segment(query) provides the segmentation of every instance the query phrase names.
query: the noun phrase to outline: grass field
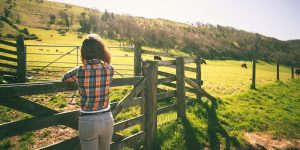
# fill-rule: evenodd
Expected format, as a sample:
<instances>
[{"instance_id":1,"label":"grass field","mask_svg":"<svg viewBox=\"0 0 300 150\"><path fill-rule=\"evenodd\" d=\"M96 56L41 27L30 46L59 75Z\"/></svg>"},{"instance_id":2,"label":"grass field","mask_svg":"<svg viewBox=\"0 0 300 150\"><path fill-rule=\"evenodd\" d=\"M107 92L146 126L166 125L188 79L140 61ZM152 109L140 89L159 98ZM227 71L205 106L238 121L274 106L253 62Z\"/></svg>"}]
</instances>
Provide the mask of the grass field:
<instances>
[{"instance_id":1,"label":"grass field","mask_svg":"<svg viewBox=\"0 0 300 150\"><path fill-rule=\"evenodd\" d=\"M297 117L291 118L289 125L293 127L287 132L280 130L278 126L266 123L277 117L272 117L267 120L255 120L255 113L259 113L263 117L269 113L280 114L282 107L287 107L293 111L287 114L297 114L296 109L293 105L299 106L296 102L297 97L296 93L295 86L299 88L299 79L293 82L288 80L291 76L289 66L280 66L280 79L289 83L282 82L274 83L276 80L276 65L260 61L257 64L257 84L258 90L247 92L250 88L252 72L252 67L251 62L247 61L248 69L244 69L240 67L241 61L233 60L206 60L207 64L202 66L202 80L204 81L203 88L214 96L219 98L218 110L211 103L198 104L188 109L188 121L176 121L167 125L163 125L159 130L157 142L164 149L170 149L174 146L177 148L184 148L188 143L185 138L196 138L191 141L191 148L197 144L207 147L212 144L218 146L222 145L228 136L237 138L236 140L243 143L242 131L266 131L278 136L283 135L289 137L299 138L299 133L293 133L297 126L293 123L300 120ZM34 79L59 80L66 71L80 63L80 58L76 58L77 50L75 47L54 47L38 46L40 47L27 46L27 56L29 75ZM43 41L26 41L26 45L49 45L80 46L83 40L77 37L77 33L68 33L64 36L59 35L57 31L32 28L28 28L30 32L37 35ZM50 94L30 97L30 100L60 111L73 110L78 109L79 95L75 93L75 106L71 100L72 93L68 93ZM111 48L112 64L119 73L133 75L133 50L129 49ZM278 91L287 86L291 87L290 91L285 91L292 93L292 103L281 106L277 109L264 109L262 111L256 109L272 107L275 102L270 105L267 101L275 100L279 93L275 93L271 90L277 89ZM40 132L31 132L19 137L19 147L30 148L35 144L34 139L41 136L46 138L37 138L41 141L46 140L52 130L47 129ZM28 118L32 116L0 106L0 124L7 122ZM113 88L110 97L111 102L119 101L132 87L125 87ZM124 111L114 119L117 121L121 121L140 114L139 108L131 108ZM158 116L159 124L176 119L176 113L171 113ZM52 68L45 68L45 72L39 70L39 69L72 50L71 54L60 59L55 63L51 64ZM141 126L135 126L120 133L125 136L139 131ZM104 39L105 44L109 46L118 46L119 42L107 39ZM175 69L164 67L159 67L159 70L171 73L175 73ZM251 110L254 114L246 115L245 106L251 106ZM170 50L171 53L184 56L189 55L175 50ZM0 142L2 146L11 145L10 140L5 140ZM186 71L185 75L189 77L195 78L195 73ZM289 102L290 95L282 95L283 100ZM161 106L168 104L174 103L174 99L170 99L164 104L158 104ZM142 58L152 60L153 55L143 55ZM219 133L211 135L205 130L212 130ZM146 47L144 48L159 52L163 50ZM216 144L208 142L214 138L218 139ZM195 67L192 63L186 66ZM263 87L269 84L273 84L272 86ZM276 88L270 90L274 84ZM167 134L174 130L174 134ZM117 73L115 77L121 77ZM165 60L170 58L161 57ZM69 62L67 63L56 63L58 62ZM268 90L270 94L263 91ZM213 120L208 119L213 116ZM178 144L182 141L183 145ZM40 61L40 63L32 61ZM163 85L159 87L165 88ZM241 99L242 103L238 103ZM235 109L237 105L239 109ZM243 115L240 119L239 115ZM216 127L212 127L215 123ZM226 130L226 134L222 133ZM190 135L185 134L195 133Z\"/></svg>"}]
</instances>

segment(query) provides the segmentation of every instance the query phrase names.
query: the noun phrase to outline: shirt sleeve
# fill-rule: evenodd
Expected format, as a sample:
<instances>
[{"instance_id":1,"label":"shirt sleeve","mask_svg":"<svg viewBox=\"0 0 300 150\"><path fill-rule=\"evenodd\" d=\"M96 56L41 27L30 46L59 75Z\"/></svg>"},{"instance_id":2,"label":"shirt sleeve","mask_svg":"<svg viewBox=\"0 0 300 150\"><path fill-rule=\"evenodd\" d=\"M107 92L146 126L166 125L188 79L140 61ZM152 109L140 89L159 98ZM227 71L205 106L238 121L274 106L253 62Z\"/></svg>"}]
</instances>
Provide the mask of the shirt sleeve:
<instances>
[{"instance_id":1,"label":"shirt sleeve","mask_svg":"<svg viewBox=\"0 0 300 150\"><path fill-rule=\"evenodd\" d=\"M69 81L70 82L78 80L77 79L77 77L78 67L76 67L66 73L62 78L61 81Z\"/></svg>"}]
</instances>

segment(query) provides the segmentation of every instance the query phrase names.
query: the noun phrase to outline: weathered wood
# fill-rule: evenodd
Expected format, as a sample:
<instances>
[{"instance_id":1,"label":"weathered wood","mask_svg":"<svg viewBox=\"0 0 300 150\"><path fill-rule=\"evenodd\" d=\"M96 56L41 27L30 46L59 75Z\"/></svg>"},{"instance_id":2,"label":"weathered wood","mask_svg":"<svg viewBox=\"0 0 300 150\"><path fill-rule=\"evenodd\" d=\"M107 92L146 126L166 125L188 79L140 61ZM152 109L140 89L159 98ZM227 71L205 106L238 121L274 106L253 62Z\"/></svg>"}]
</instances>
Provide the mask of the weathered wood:
<instances>
[{"instance_id":1,"label":"weathered wood","mask_svg":"<svg viewBox=\"0 0 300 150\"><path fill-rule=\"evenodd\" d=\"M141 144L140 140L144 133L143 132L139 132L139 133L134 134L129 137L127 137L119 142L113 142L111 145L110 149L113 150L120 150L124 148L125 147L130 147L134 149L138 149Z\"/></svg>"},{"instance_id":2,"label":"weathered wood","mask_svg":"<svg viewBox=\"0 0 300 150\"><path fill-rule=\"evenodd\" d=\"M184 60L184 64L192 63L196 63L197 59L195 58L189 58L185 57Z\"/></svg>"},{"instance_id":3,"label":"weathered wood","mask_svg":"<svg viewBox=\"0 0 300 150\"><path fill-rule=\"evenodd\" d=\"M185 75L184 70L184 61L183 57L176 57L176 79L177 101L176 106L177 104L177 116L180 118L184 119L186 117L185 114L185 95L185 84L184 79Z\"/></svg>"},{"instance_id":4,"label":"weathered wood","mask_svg":"<svg viewBox=\"0 0 300 150\"><path fill-rule=\"evenodd\" d=\"M15 51L5 49L1 48L0 47L0 52L14 55L17 55L17 52Z\"/></svg>"},{"instance_id":5,"label":"weathered wood","mask_svg":"<svg viewBox=\"0 0 300 150\"><path fill-rule=\"evenodd\" d=\"M17 62L17 60L18 59L5 56L0 56L0 59L7 61L13 62Z\"/></svg>"},{"instance_id":6,"label":"weathered wood","mask_svg":"<svg viewBox=\"0 0 300 150\"><path fill-rule=\"evenodd\" d=\"M22 134L28 132L37 130L53 126L60 125L65 125L72 128L77 129L78 123L78 121L79 111L73 111L69 112L66 112L43 117L33 117L28 119L2 124L0 126L0 139L13 136Z\"/></svg>"},{"instance_id":7,"label":"weathered wood","mask_svg":"<svg viewBox=\"0 0 300 150\"><path fill-rule=\"evenodd\" d=\"M176 57L176 55L167 53L156 52L148 50L143 49L142 52L143 54L147 54L161 56L165 57L174 58Z\"/></svg>"},{"instance_id":8,"label":"weathered wood","mask_svg":"<svg viewBox=\"0 0 300 150\"><path fill-rule=\"evenodd\" d=\"M136 42L135 44L134 51L134 76L138 76L141 75L142 70L141 66L142 60L141 53L142 53L141 51L142 47L140 42Z\"/></svg>"},{"instance_id":9,"label":"weathered wood","mask_svg":"<svg viewBox=\"0 0 300 150\"><path fill-rule=\"evenodd\" d=\"M168 83L171 82L176 81L176 76L172 76L170 77L158 79L158 84Z\"/></svg>"},{"instance_id":10,"label":"weathered wood","mask_svg":"<svg viewBox=\"0 0 300 150\"><path fill-rule=\"evenodd\" d=\"M164 61L158 61L158 65L161 66L166 66L175 65L176 63L176 61L174 60L166 60Z\"/></svg>"},{"instance_id":11,"label":"weathered wood","mask_svg":"<svg viewBox=\"0 0 300 150\"><path fill-rule=\"evenodd\" d=\"M77 89L78 88L75 82L62 82L55 81L51 82L33 83L8 84L1 84L0 87L0 97L12 97L30 95L41 94L54 93L68 91L73 91ZM129 85L136 84L143 80L143 77L132 77L128 78L119 78L113 79L112 84L111 82L111 87Z\"/></svg>"},{"instance_id":12,"label":"weathered wood","mask_svg":"<svg viewBox=\"0 0 300 150\"><path fill-rule=\"evenodd\" d=\"M146 61L144 62L143 63L143 75L145 76L146 80L144 91L145 104L144 109L145 122L143 123L143 127L145 135L143 138L144 144L146 149L149 150L153 149L153 144L156 133L157 125L157 76L158 68L157 61Z\"/></svg>"},{"instance_id":13,"label":"weathered wood","mask_svg":"<svg viewBox=\"0 0 300 150\"><path fill-rule=\"evenodd\" d=\"M59 113L59 112L46 107L39 104L25 99L20 97L11 97L9 98L0 98L0 105L2 105L10 108L13 109L38 117L45 116L53 114Z\"/></svg>"},{"instance_id":14,"label":"weathered wood","mask_svg":"<svg viewBox=\"0 0 300 150\"><path fill-rule=\"evenodd\" d=\"M145 79L139 83L135 88L134 86L134 89L123 98L116 106L112 111L113 116L116 116L122 109L126 108L125 105L125 103L129 102L127 101L132 101L134 97L142 91L144 87Z\"/></svg>"},{"instance_id":15,"label":"weathered wood","mask_svg":"<svg viewBox=\"0 0 300 150\"><path fill-rule=\"evenodd\" d=\"M158 75L161 75L166 77L175 76L175 74L173 74L161 71L158 71Z\"/></svg>"},{"instance_id":16,"label":"weathered wood","mask_svg":"<svg viewBox=\"0 0 300 150\"><path fill-rule=\"evenodd\" d=\"M133 126L138 124L142 122L143 116L144 115L140 115L140 116L133 118L120 122L116 123L114 126L114 132L118 132L125 129Z\"/></svg>"},{"instance_id":17,"label":"weathered wood","mask_svg":"<svg viewBox=\"0 0 300 150\"><path fill-rule=\"evenodd\" d=\"M167 98L174 97L176 96L176 91L167 91L169 92L158 93L157 98L158 102L159 101L163 100Z\"/></svg>"},{"instance_id":18,"label":"weathered wood","mask_svg":"<svg viewBox=\"0 0 300 150\"><path fill-rule=\"evenodd\" d=\"M172 88L176 88L176 84L174 83L163 83L165 84L161 84ZM195 90L193 88L189 87L186 86L186 88L185 86L186 92L195 93Z\"/></svg>"},{"instance_id":19,"label":"weathered wood","mask_svg":"<svg viewBox=\"0 0 300 150\"><path fill-rule=\"evenodd\" d=\"M188 67L184 67L185 71L196 72L196 68ZM166 66L172 68L176 68L176 65L171 65L173 66Z\"/></svg>"},{"instance_id":20,"label":"weathered wood","mask_svg":"<svg viewBox=\"0 0 300 150\"><path fill-rule=\"evenodd\" d=\"M74 137L70 139L58 142L58 143L53 144L40 148L40 150L55 150L62 149L60 150L64 149L79 150L81 149L80 145L80 141L78 136L77 136L75 137Z\"/></svg>"},{"instance_id":21,"label":"weathered wood","mask_svg":"<svg viewBox=\"0 0 300 150\"><path fill-rule=\"evenodd\" d=\"M2 40L0 40L0 43L6 45L14 47L16 47L16 44L14 43Z\"/></svg>"},{"instance_id":22,"label":"weathered wood","mask_svg":"<svg viewBox=\"0 0 300 150\"><path fill-rule=\"evenodd\" d=\"M0 63L0 67L8 68L11 69L15 69L16 71L17 67L18 66L8 64Z\"/></svg>"},{"instance_id":23,"label":"weathered wood","mask_svg":"<svg viewBox=\"0 0 300 150\"><path fill-rule=\"evenodd\" d=\"M279 81L279 63L277 63L277 81Z\"/></svg>"},{"instance_id":24,"label":"weathered wood","mask_svg":"<svg viewBox=\"0 0 300 150\"><path fill-rule=\"evenodd\" d=\"M201 71L201 64L202 60L200 56L197 56L196 67L196 84L201 87L202 86ZM201 102L201 94L197 93L196 96L196 98L200 100Z\"/></svg>"},{"instance_id":25,"label":"weathered wood","mask_svg":"<svg viewBox=\"0 0 300 150\"><path fill-rule=\"evenodd\" d=\"M0 71L0 75L10 75L15 76L17 74L14 72L4 71ZM0 96L1 96L1 95L0 94Z\"/></svg>"},{"instance_id":26,"label":"weathered wood","mask_svg":"<svg viewBox=\"0 0 300 150\"><path fill-rule=\"evenodd\" d=\"M291 71L292 75L291 78L294 79L294 64L292 64L291 67Z\"/></svg>"},{"instance_id":27,"label":"weathered wood","mask_svg":"<svg viewBox=\"0 0 300 150\"><path fill-rule=\"evenodd\" d=\"M217 100L212 96L209 94L199 86L190 79L189 78L185 78L185 82L194 88L197 92L201 93L201 95L205 96L207 98L212 101L213 101Z\"/></svg>"},{"instance_id":28,"label":"weathered wood","mask_svg":"<svg viewBox=\"0 0 300 150\"><path fill-rule=\"evenodd\" d=\"M174 110L176 109L176 104L171 104L173 105L166 106L158 109L157 111L157 115L163 114Z\"/></svg>"},{"instance_id":29,"label":"weathered wood","mask_svg":"<svg viewBox=\"0 0 300 150\"><path fill-rule=\"evenodd\" d=\"M20 35L17 39L16 45L17 49L17 67L18 65L17 74L17 78L18 82L26 82L26 71L27 73L26 66L26 51L24 42L24 38L21 36Z\"/></svg>"},{"instance_id":30,"label":"weathered wood","mask_svg":"<svg viewBox=\"0 0 300 150\"><path fill-rule=\"evenodd\" d=\"M256 60L253 60L252 63L252 80L251 89L256 89Z\"/></svg>"}]
</instances>

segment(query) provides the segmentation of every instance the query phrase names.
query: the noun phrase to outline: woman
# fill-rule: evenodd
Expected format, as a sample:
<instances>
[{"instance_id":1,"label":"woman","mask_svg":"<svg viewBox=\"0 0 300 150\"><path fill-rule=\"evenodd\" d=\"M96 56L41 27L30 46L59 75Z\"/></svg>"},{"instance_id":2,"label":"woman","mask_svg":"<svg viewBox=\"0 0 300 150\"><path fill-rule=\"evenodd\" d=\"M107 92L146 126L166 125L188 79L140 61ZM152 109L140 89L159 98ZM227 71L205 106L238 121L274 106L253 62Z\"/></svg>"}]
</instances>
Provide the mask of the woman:
<instances>
[{"instance_id":1,"label":"woman","mask_svg":"<svg viewBox=\"0 0 300 150\"><path fill-rule=\"evenodd\" d=\"M95 34L89 34L82 44L81 53L82 66L76 67L63 76L62 81L76 81L78 86L81 97L80 109L79 126L79 136L82 150L94 150L98 149L105 150L109 150L113 132L113 127L114 121L110 110L109 99L109 89L112 79L114 72L113 66L110 66L111 58L110 54L109 54L99 36Z\"/></svg>"}]
</instances>

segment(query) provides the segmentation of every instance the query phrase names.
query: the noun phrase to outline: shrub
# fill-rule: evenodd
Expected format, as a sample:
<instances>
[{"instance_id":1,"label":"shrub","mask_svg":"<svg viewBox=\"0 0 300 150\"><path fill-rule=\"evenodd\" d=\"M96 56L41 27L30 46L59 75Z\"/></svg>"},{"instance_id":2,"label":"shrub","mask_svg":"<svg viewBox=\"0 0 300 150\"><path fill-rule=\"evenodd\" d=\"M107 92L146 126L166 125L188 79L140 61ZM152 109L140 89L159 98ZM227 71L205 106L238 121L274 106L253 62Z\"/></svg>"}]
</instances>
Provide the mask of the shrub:
<instances>
[{"instance_id":1,"label":"shrub","mask_svg":"<svg viewBox=\"0 0 300 150\"><path fill-rule=\"evenodd\" d=\"M14 39L15 37L15 35L11 34L7 34L6 37L9 38Z\"/></svg>"},{"instance_id":2,"label":"shrub","mask_svg":"<svg viewBox=\"0 0 300 150\"><path fill-rule=\"evenodd\" d=\"M20 31L26 35L29 35L29 32L27 28L25 28L22 30Z\"/></svg>"},{"instance_id":3,"label":"shrub","mask_svg":"<svg viewBox=\"0 0 300 150\"><path fill-rule=\"evenodd\" d=\"M67 30L63 28L60 28L57 30L60 35L64 36L67 31Z\"/></svg>"}]
</instances>

